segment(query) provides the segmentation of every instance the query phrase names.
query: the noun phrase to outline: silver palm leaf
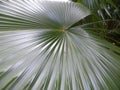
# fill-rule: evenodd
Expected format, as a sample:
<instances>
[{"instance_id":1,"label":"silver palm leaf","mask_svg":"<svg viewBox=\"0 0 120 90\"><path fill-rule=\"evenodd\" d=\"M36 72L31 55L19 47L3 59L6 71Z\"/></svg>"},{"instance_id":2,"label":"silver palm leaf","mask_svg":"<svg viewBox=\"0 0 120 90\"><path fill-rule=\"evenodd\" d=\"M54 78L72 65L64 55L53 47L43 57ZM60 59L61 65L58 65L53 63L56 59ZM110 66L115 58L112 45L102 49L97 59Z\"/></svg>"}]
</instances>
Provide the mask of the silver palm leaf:
<instances>
[{"instance_id":1,"label":"silver palm leaf","mask_svg":"<svg viewBox=\"0 0 120 90\"><path fill-rule=\"evenodd\" d=\"M4 0L0 2L0 90L119 90L120 67L119 66L120 55L119 48L115 47L86 30L80 26L71 27L76 23L87 16L90 15L90 11L85 7L83 5L71 2L63 2L32 0Z\"/></svg>"}]
</instances>

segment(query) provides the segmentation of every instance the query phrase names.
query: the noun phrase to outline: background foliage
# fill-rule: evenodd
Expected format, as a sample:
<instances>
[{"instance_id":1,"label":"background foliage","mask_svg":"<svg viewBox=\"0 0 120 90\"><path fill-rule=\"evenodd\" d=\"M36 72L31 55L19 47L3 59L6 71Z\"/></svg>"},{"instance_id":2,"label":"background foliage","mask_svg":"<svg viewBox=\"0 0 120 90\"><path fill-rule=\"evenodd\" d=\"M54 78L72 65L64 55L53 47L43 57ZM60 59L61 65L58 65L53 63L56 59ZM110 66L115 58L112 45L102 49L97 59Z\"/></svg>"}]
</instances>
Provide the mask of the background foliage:
<instances>
[{"instance_id":1,"label":"background foliage","mask_svg":"<svg viewBox=\"0 0 120 90\"><path fill-rule=\"evenodd\" d=\"M92 21L89 23L93 22L96 22L96 24L94 23L93 23L91 27L93 28L97 28L99 29L97 33L101 36L105 38L109 41L115 45L120 46L120 5L119 0L73 0L74 2L78 2L83 4L87 7L92 10L92 16L90 16L89 20L85 22ZM97 23L97 21L101 21L99 22Z\"/></svg>"}]
</instances>

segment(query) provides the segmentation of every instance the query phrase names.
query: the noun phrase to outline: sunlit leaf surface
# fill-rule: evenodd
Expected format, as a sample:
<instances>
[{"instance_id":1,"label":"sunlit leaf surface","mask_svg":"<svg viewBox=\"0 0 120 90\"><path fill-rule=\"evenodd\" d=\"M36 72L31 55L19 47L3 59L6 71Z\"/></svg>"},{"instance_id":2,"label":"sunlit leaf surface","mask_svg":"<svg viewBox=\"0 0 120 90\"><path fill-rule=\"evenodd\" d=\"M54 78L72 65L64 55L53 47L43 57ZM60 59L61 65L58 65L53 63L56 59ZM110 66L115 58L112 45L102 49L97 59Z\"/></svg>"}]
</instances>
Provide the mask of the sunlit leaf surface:
<instances>
[{"instance_id":1,"label":"sunlit leaf surface","mask_svg":"<svg viewBox=\"0 0 120 90\"><path fill-rule=\"evenodd\" d=\"M69 2L54 2L50 1L28 0L4 0L0 2L0 90L119 90L120 70L119 63L120 57L119 48L112 47L106 42L101 40L82 28L80 27L70 27L76 23L90 14L89 10L80 4Z\"/></svg>"}]
</instances>

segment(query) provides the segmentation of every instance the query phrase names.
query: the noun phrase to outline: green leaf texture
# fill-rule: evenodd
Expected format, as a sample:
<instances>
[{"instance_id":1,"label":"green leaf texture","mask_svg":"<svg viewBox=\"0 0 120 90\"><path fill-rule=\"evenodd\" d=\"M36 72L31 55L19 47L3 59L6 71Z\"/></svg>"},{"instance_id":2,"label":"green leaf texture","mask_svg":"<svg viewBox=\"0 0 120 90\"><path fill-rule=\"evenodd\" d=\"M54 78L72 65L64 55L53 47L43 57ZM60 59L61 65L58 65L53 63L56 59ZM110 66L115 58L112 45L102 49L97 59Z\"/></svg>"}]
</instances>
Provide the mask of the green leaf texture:
<instances>
[{"instance_id":1,"label":"green leaf texture","mask_svg":"<svg viewBox=\"0 0 120 90\"><path fill-rule=\"evenodd\" d=\"M80 27L70 27L76 23L90 14L90 11L86 8L83 5L71 2L56 2L50 1L28 0L6 0L0 1L0 90L119 90L120 72L119 62L120 56L119 48L113 47L103 40L101 40L87 31Z\"/></svg>"}]
</instances>

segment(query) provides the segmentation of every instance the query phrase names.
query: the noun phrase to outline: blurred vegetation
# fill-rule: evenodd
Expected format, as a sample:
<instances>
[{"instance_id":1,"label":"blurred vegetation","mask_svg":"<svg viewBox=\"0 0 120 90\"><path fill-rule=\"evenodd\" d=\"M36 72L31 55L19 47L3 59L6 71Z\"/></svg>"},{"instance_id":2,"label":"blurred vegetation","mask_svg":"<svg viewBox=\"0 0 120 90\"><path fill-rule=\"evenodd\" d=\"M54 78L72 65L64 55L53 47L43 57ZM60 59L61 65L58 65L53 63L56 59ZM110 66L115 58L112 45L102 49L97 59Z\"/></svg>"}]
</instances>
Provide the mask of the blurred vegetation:
<instances>
[{"instance_id":1,"label":"blurred vegetation","mask_svg":"<svg viewBox=\"0 0 120 90\"><path fill-rule=\"evenodd\" d=\"M120 4L119 0L72 0L72 1L81 3L83 4L90 9L91 9L92 13L92 15L88 17L84 20L82 21L84 22L78 22L81 23L88 23L85 25L89 25L89 27L91 27L86 29L91 29L92 31L97 33L99 36L104 38L115 45L119 46L120 48Z\"/></svg>"}]
</instances>

